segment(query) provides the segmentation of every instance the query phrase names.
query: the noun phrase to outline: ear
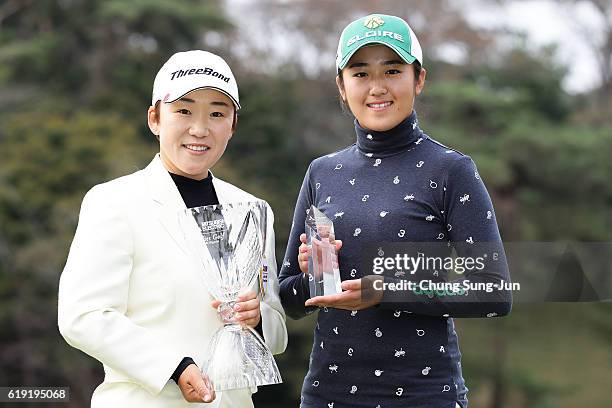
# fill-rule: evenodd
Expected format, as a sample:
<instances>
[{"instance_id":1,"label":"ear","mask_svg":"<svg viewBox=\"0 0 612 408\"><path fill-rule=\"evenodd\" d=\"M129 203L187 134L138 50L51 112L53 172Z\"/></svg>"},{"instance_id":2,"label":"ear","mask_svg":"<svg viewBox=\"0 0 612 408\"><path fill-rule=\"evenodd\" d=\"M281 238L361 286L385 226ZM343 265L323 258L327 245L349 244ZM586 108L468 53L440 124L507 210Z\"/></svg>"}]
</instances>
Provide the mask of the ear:
<instances>
[{"instance_id":1,"label":"ear","mask_svg":"<svg viewBox=\"0 0 612 408\"><path fill-rule=\"evenodd\" d=\"M426 76L427 72L425 68L422 68L419 77L418 81L416 84L415 89L415 93L416 95L420 95L425 85Z\"/></svg>"},{"instance_id":2,"label":"ear","mask_svg":"<svg viewBox=\"0 0 612 408\"><path fill-rule=\"evenodd\" d=\"M148 109L147 114L147 120L149 128L154 135L158 137L159 137L159 118L157 114L156 115L155 107L151 105Z\"/></svg>"},{"instance_id":3,"label":"ear","mask_svg":"<svg viewBox=\"0 0 612 408\"><path fill-rule=\"evenodd\" d=\"M234 113L233 124L231 130L230 136L229 136L228 140L232 138L233 134L234 134L237 127L238 117L236 110L234 108Z\"/></svg>"},{"instance_id":4,"label":"ear","mask_svg":"<svg viewBox=\"0 0 612 408\"><path fill-rule=\"evenodd\" d=\"M336 82L338 89L339 92L343 101L346 103L346 93L345 91L343 82L339 75L337 75L336 78Z\"/></svg>"}]
</instances>

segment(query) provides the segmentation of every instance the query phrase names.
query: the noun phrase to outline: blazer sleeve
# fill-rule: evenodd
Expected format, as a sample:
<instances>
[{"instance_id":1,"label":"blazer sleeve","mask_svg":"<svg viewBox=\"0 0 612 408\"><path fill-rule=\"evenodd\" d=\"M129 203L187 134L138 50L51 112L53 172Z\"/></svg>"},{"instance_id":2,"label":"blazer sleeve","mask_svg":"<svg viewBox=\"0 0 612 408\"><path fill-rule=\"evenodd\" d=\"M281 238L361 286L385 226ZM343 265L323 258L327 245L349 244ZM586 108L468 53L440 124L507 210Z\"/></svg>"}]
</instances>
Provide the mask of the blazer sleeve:
<instances>
[{"instance_id":1,"label":"blazer sleeve","mask_svg":"<svg viewBox=\"0 0 612 408\"><path fill-rule=\"evenodd\" d=\"M277 274L277 267L275 253L275 238L273 226L274 220L274 216L272 210L268 204L267 208L268 214L266 240L266 259L268 270L267 285L265 289L265 294L260 305L260 309L264 339L273 354L279 354L285 351L288 340L286 325L285 313L281 304L279 296L279 284Z\"/></svg>"},{"instance_id":2,"label":"blazer sleeve","mask_svg":"<svg viewBox=\"0 0 612 408\"><path fill-rule=\"evenodd\" d=\"M131 273L134 261L132 232L123 212L116 207L116 201L108 189L101 185L93 188L85 197L82 204L78 225L65 268L60 278L58 304L58 330L70 345L81 350L108 366L122 373L154 395L159 393L170 378L183 356L146 329L134 323L128 316L128 295Z\"/></svg>"}]
</instances>

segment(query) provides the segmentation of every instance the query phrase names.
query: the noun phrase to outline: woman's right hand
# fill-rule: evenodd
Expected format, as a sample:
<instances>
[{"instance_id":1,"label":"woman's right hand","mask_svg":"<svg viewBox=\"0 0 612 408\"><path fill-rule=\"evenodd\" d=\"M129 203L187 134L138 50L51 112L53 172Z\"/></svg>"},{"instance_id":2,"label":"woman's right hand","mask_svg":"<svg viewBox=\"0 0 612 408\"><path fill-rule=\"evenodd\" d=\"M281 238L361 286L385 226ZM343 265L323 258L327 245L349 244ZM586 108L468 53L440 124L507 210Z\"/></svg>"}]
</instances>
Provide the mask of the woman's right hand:
<instances>
[{"instance_id":1,"label":"woman's right hand","mask_svg":"<svg viewBox=\"0 0 612 408\"><path fill-rule=\"evenodd\" d=\"M307 238L305 233L300 234L300 240L302 243L299 248L298 255L298 262L300 270L304 273L308 273L308 261L311 254L312 249L307 245ZM342 240L333 240L329 241L334 244L337 253L341 249L342 245ZM315 251L320 250L318 246L316 241L313 241L313 247Z\"/></svg>"},{"instance_id":2,"label":"woman's right hand","mask_svg":"<svg viewBox=\"0 0 612 408\"><path fill-rule=\"evenodd\" d=\"M188 402L212 402L216 397L214 388L207 376L201 373L199 368L194 364L190 364L183 372L180 376L178 381L178 385L184 398Z\"/></svg>"}]
</instances>

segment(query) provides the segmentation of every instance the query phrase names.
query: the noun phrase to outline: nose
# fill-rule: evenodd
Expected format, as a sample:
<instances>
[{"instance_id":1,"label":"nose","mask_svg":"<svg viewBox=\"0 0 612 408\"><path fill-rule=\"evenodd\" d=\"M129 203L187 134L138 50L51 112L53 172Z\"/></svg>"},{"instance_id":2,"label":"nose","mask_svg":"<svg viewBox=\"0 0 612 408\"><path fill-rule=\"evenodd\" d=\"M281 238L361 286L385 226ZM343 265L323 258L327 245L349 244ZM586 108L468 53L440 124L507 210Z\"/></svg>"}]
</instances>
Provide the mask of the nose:
<instances>
[{"instance_id":1,"label":"nose","mask_svg":"<svg viewBox=\"0 0 612 408\"><path fill-rule=\"evenodd\" d=\"M373 96L381 96L387 94L387 89L383 80L378 79L374 79L371 84L370 89L370 95Z\"/></svg>"},{"instance_id":2,"label":"nose","mask_svg":"<svg viewBox=\"0 0 612 408\"><path fill-rule=\"evenodd\" d=\"M210 130L207 123L204 121L199 120L194 120L189 128L189 133L191 136L198 137L205 137L209 136L210 132Z\"/></svg>"}]
</instances>

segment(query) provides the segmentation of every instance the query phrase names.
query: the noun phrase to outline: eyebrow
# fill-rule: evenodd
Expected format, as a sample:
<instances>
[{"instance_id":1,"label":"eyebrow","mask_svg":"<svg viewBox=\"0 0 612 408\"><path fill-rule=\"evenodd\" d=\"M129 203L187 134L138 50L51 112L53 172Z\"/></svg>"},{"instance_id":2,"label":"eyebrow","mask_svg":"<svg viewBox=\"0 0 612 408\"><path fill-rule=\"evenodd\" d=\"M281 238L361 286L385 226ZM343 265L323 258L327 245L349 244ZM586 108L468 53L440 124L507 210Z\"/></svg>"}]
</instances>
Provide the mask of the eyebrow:
<instances>
[{"instance_id":1,"label":"eyebrow","mask_svg":"<svg viewBox=\"0 0 612 408\"><path fill-rule=\"evenodd\" d=\"M365 67L369 65L368 63L362 62L354 62L348 66L349 70L351 68L356 68ZM405 62L398 60L388 60L382 63L382 65L400 65L405 64Z\"/></svg>"},{"instance_id":2,"label":"eyebrow","mask_svg":"<svg viewBox=\"0 0 612 408\"><path fill-rule=\"evenodd\" d=\"M228 106L230 105L225 102L221 101L215 101L211 102L211 105L222 106ZM192 99L184 97L183 97L178 100L180 101L190 103L195 103L196 101Z\"/></svg>"}]
</instances>

